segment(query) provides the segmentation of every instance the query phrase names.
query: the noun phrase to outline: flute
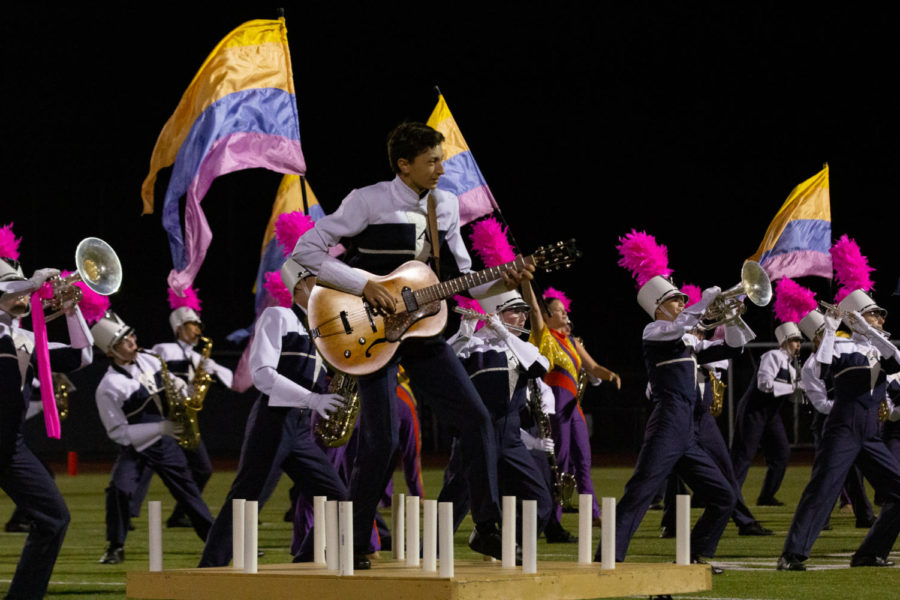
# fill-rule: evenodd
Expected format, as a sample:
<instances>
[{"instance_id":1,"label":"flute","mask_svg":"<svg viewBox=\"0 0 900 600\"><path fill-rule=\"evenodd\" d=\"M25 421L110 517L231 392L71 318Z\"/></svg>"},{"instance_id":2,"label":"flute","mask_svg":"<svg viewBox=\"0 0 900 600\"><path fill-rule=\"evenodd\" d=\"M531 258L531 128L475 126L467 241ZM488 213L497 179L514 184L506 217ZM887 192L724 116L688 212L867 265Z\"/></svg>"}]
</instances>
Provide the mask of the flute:
<instances>
[{"instance_id":1,"label":"flute","mask_svg":"<svg viewBox=\"0 0 900 600\"><path fill-rule=\"evenodd\" d=\"M485 322L489 320L491 315L480 313L471 309L462 308L459 305L452 308L456 313ZM504 326L511 331L522 334L530 335L530 329L520 327L508 324L504 322Z\"/></svg>"}]
</instances>

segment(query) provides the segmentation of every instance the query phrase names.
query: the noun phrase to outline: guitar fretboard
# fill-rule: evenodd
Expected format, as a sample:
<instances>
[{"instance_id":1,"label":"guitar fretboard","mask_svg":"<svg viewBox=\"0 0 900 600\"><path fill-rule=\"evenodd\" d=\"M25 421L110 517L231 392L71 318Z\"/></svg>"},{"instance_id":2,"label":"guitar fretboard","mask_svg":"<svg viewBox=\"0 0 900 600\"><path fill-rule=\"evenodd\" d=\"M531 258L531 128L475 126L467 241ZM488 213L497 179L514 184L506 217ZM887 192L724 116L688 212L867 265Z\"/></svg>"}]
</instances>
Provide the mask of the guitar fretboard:
<instances>
[{"instance_id":1,"label":"guitar fretboard","mask_svg":"<svg viewBox=\"0 0 900 600\"><path fill-rule=\"evenodd\" d=\"M459 293L480 285L494 281L501 278L503 272L512 268L521 269L527 264L534 264L533 256L523 257L519 256L514 261L476 272L469 273L453 279L420 289L414 292L416 300L420 305L445 299Z\"/></svg>"}]
</instances>

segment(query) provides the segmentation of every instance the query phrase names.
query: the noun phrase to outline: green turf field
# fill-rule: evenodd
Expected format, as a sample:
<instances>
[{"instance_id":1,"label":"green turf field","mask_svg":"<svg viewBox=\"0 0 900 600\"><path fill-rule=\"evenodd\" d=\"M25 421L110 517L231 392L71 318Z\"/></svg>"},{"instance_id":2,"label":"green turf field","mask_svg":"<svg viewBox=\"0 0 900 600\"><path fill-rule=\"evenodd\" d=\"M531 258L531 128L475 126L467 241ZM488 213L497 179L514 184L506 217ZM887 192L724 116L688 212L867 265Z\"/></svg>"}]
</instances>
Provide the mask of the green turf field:
<instances>
[{"instance_id":1,"label":"green turf field","mask_svg":"<svg viewBox=\"0 0 900 600\"><path fill-rule=\"evenodd\" d=\"M722 538L715 562L727 569L725 574L715 577L711 593L689 597L819 600L836 599L900 599L900 567L885 569L866 568L848 569L849 558L866 532L855 528L854 516L835 511L832 518L833 531L824 532L814 546L807 573L775 572L774 567L795 506L809 475L809 466L791 466L779 496L788 505L784 507L752 507L757 517L777 534L765 538L739 537L732 523ZM72 522L52 578L47 598L98 598L111 600L125 598L125 571L147 569L147 532L146 513L136 520L126 545L126 562L117 566L101 565L97 562L104 549L104 489L107 483L106 474L85 474L74 477L59 475L57 481L72 513ZM266 553L260 564L289 562L290 525L281 521L288 504L287 491L290 482L285 479L260 516L259 545ZM667 562L674 560L674 540L658 539L659 512L649 511L631 544L628 561ZM195 567L203 545L190 529L164 529L164 568ZM0 532L0 591L8 587L25 535ZM594 482L599 495L620 496L631 470L626 468L594 469ZM216 472L204 493L214 515L232 480L233 472ZM542 539L538 545L539 560L576 560L577 544L547 545ZM163 501L163 519L170 513L174 501L156 477L148 498ZM471 524L465 523L456 537L456 557L465 558L473 556L465 544ZM424 472L427 493L435 498L441 481L441 471L433 469ZM748 498L755 498L764 469L753 467L745 487ZM0 523L5 523L12 511L11 501L0 492ZM577 532L577 514L564 514L564 527ZM594 540L599 539L599 529L594 528ZM900 563L900 551L892 556ZM398 476L396 484L404 485Z\"/></svg>"}]
</instances>

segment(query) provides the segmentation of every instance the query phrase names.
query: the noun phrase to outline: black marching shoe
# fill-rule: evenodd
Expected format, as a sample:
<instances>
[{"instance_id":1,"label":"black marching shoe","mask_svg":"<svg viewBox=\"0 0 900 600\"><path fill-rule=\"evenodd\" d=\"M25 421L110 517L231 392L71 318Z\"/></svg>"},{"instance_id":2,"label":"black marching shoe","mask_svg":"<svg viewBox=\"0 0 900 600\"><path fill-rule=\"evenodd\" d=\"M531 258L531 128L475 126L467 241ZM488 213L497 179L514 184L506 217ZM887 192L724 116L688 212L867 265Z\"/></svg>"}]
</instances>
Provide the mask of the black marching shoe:
<instances>
[{"instance_id":1,"label":"black marching shoe","mask_svg":"<svg viewBox=\"0 0 900 600\"><path fill-rule=\"evenodd\" d=\"M552 525L548 524L544 532L545 538L547 543L577 543L578 538L570 532L564 529L559 523L554 520Z\"/></svg>"},{"instance_id":2,"label":"black marching shoe","mask_svg":"<svg viewBox=\"0 0 900 600\"><path fill-rule=\"evenodd\" d=\"M753 522L745 526L739 528L739 535L744 536L768 536L773 535L773 531L764 527L757 521L753 521Z\"/></svg>"},{"instance_id":3,"label":"black marching shoe","mask_svg":"<svg viewBox=\"0 0 900 600\"><path fill-rule=\"evenodd\" d=\"M21 521L17 521L9 520L5 525L5 531L11 533L27 533L31 531L32 527L31 522Z\"/></svg>"},{"instance_id":4,"label":"black marching shoe","mask_svg":"<svg viewBox=\"0 0 900 600\"><path fill-rule=\"evenodd\" d=\"M500 532L496 529L486 532L480 532L477 527L471 533L468 543L469 548L475 552L501 560L502 558L502 538ZM521 567L522 561L521 546L517 543L516 546L516 565Z\"/></svg>"},{"instance_id":5,"label":"black marching shoe","mask_svg":"<svg viewBox=\"0 0 900 600\"><path fill-rule=\"evenodd\" d=\"M873 516L867 518L865 517L856 519L855 528L863 529L867 529L871 528L874 524L877 519Z\"/></svg>"},{"instance_id":6,"label":"black marching shoe","mask_svg":"<svg viewBox=\"0 0 900 600\"><path fill-rule=\"evenodd\" d=\"M125 558L124 553L124 548L121 546L114 546L110 545L104 553L99 562L101 564L119 564L123 562Z\"/></svg>"},{"instance_id":7,"label":"black marching shoe","mask_svg":"<svg viewBox=\"0 0 900 600\"><path fill-rule=\"evenodd\" d=\"M855 555L851 558L850 567L890 567L895 565L894 561L876 556L861 556Z\"/></svg>"},{"instance_id":8,"label":"black marching shoe","mask_svg":"<svg viewBox=\"0 0 900 600\"><path fill-rule=\"evenodd\" d=\"M662 526L659 537L662 539L668 539L675 538L676 536L675 528L666 526Z\"/></svg>"},{"instance_id":9,"label":"black marching shoe","mask_svg":"<svg viewBox=\"0 0 900 600\"><path fill-rule=\"evenodd\" d=\"M361 553L354 552L353 560L353 564L354 570L367 570L371 568L371 561L365 554Z\"/></svg>"},{"instance_id":10,"label":"black marching shoe","mask_svg":"<svg viewBox=\"0 0 900 600\"><path fill-rule=\"evenodd\" d=\"M691 564L707 565L710 567L712 575L718 575L724 573L724 569L711 564L705 561L698 556L691 557Z\"/></svg>"},{"instance_id":11,"label":"black marching shoe","mask_svg":"<svg viewBox=\"0 0 900 600\"><path fill-rule=\"evenodd\" d=\"M806 568L802 560L795 556L790 554L783 554L778 558L776 570L781 571L806 571Z\"/></svg>"},{"instance_id":12,"label":"black marching shoe","mask_svg":"<svg viewBox=\"0 0 900 600\"><path fill-rule=\"evenodd\" d=\"M168 518L166 524L166 528L192 528L193 526L186 514L177 515L173 515Z\"/></svg>"},{"instance_id":13,"label":"black marching shoe","mask_svg":"<svg viewBox=\"0 0 900 600\"><path fill-rule=\"evenodd\" d=\"M774 497L768 498L758 498L756 505L759 506L774 506L778 507L780 506L784 506L784 502L781 501Z\"/></svg>"}]
</instances>

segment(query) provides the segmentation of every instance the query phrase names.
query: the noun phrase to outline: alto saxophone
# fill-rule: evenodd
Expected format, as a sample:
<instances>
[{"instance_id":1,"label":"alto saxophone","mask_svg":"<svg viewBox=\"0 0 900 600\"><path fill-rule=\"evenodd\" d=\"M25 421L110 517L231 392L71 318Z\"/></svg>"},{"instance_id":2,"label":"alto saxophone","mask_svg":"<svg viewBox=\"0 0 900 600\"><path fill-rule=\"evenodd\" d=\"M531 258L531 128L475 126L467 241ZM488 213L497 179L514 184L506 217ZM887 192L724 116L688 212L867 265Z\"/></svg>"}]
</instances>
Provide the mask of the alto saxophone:
<instances>
[{"instance_id":1,"label":"alto saxophone","mask_svg":"<svg viewBox=\"0 0 900 600\"><path fill-rule=\"evenodd\" d=\"M881 423L885 423L889 420L891 413L891 409L887 400L888 399L883 399L879 405L878 414L878 418Z\"/></svg>"},{"instance_id":2,"label":"alto saxophone","mask_svg":"<svg viewBox=\"0 0 900 600\"><path fill-rule=\"evenodd\" d=\"M724 396L726 385L722 380L715 375L714 371L710 369L707 372L712 393L712 401L709 409L710 413L713 417L719 417L723 411L724 403Z\"/></svg>"},{"instance_id":3,"label":"alto saxophone","mask_svg":"<svg viewBox=\"0 0 900 600\"><path fill-rule=\"evenodd\" d=\"M200 440L200 433L195 409L191 407L193 397L188 397L182 388L175 383L175 378L169 370L165 360L158 354L140 348L139 351L154 357L160 362L161 376L168 406L168 419L177 424L181 424L183 429L178 438L178 444L181 448L191 450L196 448Z\"/></svg>"},{"instance_id":4,"label":"alto saxophone","mask_svg":"<svg viewBox=\"0 0 900 600\"><path fill-rule=\"evenodd\" d=\"M195 369L193 378L191 384L192 394L188 399L188 403L190 407L194 412L198 412L202 410L205 397L212 382L212 376L206 371L206 366L211 354L213 344L212 340L206 337L200 337L200 341L204 346L201 352L201 359Z\"/></svg>"},{"instance_id":5,"label":"alto saxophone","mask_svg":"<svg viewBox=\"0 0 900 600\"><path fill-rule=\"evenodd\" d=\"M52 378L54 386L54 390L59 418L61 421L66 419L69 413L69 404L68 399L70 391L75 391L74 385L65 374L54 372Z\"/></svg>"},{"instance_id":6,"label":"alto saxophone","mask_svg":"<svg viewBox=\"0 0 900 600\"><path fill-rule=\"evenodd\" d=\"M548 452L547 456L553 484L552 494L555 502L560 506L568 507L572 506L576 483L573 474L560 472L559 466L554 452ZM540 438L551 438L552 434L549 416L543 411L541 403L541 391L535 379L529 382L530 392L528 400L529 408L538 427Z\"/></svg>"},{"instance_id":7,"label":"alto saxophone","mask_svg":"<svg viewBox=\"0 0 900 600\"><path fill-rule=\"evenodd\" d=\"M327 419L318 419L315 428L315 432L326 446L333 448L341 446L347 443L351 437L359 414L360 406L360 399L357 387L357 378L341 372L336 372L329 383L328 392L341 395L344 401Z\"/></svg>"}]
</instances>

